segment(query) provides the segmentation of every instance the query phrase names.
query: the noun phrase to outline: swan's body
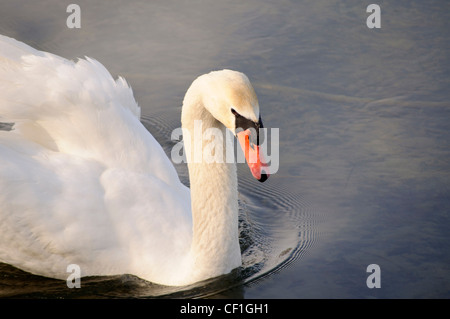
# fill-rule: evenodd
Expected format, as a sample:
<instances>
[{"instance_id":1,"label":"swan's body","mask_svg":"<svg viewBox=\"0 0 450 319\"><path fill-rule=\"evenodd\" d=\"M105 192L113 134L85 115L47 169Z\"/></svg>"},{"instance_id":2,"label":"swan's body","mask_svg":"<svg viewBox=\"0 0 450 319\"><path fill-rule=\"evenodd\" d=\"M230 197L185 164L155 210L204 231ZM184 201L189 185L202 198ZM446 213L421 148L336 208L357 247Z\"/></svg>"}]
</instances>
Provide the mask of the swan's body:
<instances>
[{"instance_id":1,"label":"swan's body","mask_svg":"<svg viewBox=\"0 0 450 319\"><path fill-rule=\"evenodd\" d=\"M0 36L0 122L15 123L11 131L0 131L0 260L35 274L62 279L68 278L67 266L74 263L80 266L82 276L123 274L128 273L156 283L168 285L183 285L227 273L241 265L238 235L237 177L235 163L188 163L191 191L181 183L172 164L160 146L139 121L140 110L127 83L121 78L115 81L99 62L89 59L73 62L51 54L42 52L7 37ZM250 121L259 122L259 107L251 85L243 74L232 71L218 71L198 78L189 89L183 102L182 121L183 129L191 129L195 120L202 120L204 130L209 127L234 131L236 121L230 107ZM194 152L187 142L186 153ZM195 138L191 133L191 146Z\"/></svg>"}]
</instances>

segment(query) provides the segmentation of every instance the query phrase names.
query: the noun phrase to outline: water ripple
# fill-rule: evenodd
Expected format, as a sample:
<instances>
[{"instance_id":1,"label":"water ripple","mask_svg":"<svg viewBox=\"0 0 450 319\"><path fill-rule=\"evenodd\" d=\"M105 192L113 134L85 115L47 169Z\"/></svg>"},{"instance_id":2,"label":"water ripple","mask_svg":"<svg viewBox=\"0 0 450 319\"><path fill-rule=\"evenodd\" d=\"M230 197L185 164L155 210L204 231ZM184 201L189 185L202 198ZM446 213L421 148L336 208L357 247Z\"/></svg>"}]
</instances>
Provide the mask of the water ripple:
<instances>
[{"instance_id":1,"label":"water ripple","mask_svg":"<svg viewBox=\"0 0 450 319\"><path fill-rule=\"evenodd\" d=\"M238 298L243 297L243 285L252 285L264 278L280 271L302 257L304 253L312 247L317 239L317 213L312 210L310 204L300 195L283 185L283 179L272 176L269 183L260 184L243 171L247 169L244 163L239 169L239 227L243 266L229 274L183 287L167 287L151 283L132 275L89 277L82 279L82 289L68 289L64 281L56 280L32 275L0 262L0 284L3 288L0 293L0 297L41 298L197 298L216 296ZM174 113L162 112L151 117L143 117L142 121L168 154L176 141L170 141L171 131L179 125L179 117ZM189 184L186 164L175 165L182 183Z\"/></svg>"}]
</instances>

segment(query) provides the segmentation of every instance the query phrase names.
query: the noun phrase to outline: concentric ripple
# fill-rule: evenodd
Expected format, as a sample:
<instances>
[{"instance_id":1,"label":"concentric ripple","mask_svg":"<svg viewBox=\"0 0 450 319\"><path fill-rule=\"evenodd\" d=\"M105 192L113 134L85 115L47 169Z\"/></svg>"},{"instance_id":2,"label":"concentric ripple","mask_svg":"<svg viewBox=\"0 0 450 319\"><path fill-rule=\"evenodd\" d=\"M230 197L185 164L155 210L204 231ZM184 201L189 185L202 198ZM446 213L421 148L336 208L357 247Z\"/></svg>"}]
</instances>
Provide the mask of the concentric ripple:
<instances>
[{"instance_id":1,"label":"concentric ripple","mask_svg":"<svg viewBox=\"0 0 450 319\"><path fill-rule=\"evenodd\" d=\"M283 178L277 178L275 173L267 183L260 183L249 176L247 164L238 164L239 186L239 231L243 266L229 274L183 287L169 287L153 284L132 275L90 277L82 279L82 289L69 289L64 281L45 278L28 274L8 265L0 263L0 297L43 298L63 297L68 298L197 298L214 296L238 298L243 297L245 285L254 284L266 277L278 272L300 258L314 243L318 235L317 215L305 199L283 185ZM174 112L160 112L149 117L143 116L142 123L158 141L169 156L172 148L178 141L171 141L171 132L180 125L179 113ZM175 166L182 182L189 186L187 164L179 164Z\"/></svg>"}]
</instances>

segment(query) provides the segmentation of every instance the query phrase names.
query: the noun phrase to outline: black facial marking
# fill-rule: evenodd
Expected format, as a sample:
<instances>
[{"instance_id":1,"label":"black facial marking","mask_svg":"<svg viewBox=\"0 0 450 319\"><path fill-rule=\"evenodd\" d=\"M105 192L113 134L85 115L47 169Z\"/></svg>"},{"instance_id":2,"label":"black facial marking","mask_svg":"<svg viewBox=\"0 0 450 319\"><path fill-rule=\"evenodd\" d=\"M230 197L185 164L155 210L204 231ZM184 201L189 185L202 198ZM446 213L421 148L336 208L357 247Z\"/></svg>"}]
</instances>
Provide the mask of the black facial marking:
<instances>
[{"instance_id":1,"label":"black facial marking","mask_svg":"<svg viewBox=\"0 0 450 319\"><path fill-rule=\"evenodd\" d=\"M257 123L246 118L241 115L233 109L231 109L231 111L235 116L236 117L235 124L235 131L237 132L244 131L248 129L250 129L251 133L249 137L250 145L254 144L259 145L262 143L262 136L260 136L260 128L263 128L263 124L261 118L261 116L259 116L259 120Z\"/></svg>"}]
</instances>

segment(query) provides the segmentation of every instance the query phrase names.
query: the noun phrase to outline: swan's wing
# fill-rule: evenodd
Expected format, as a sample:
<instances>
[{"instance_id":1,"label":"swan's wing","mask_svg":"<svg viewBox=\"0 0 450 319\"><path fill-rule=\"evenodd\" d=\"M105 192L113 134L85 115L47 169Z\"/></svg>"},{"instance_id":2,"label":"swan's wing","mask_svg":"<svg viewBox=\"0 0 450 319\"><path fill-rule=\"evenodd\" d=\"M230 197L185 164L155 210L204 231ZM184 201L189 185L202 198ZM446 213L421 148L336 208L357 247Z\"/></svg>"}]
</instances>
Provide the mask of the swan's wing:
<instances>
[{"instance_id":1,"label":"swan's wing","mask_svg":"<svg viewBox=\"0 0 450 319\"><path fill-rule=\"evenodd\" d=\"M140 109L135 100L131 89L123 78L114 80L107 70L98 62L92 59L81 59L76 63L52 54L39 51L8 37L0 36L0 122L14 122L15 133L48 149L62 153L96 160L110 167L119 167L129 170L153 174L168 183L178 182L178 177L174 168L157 141L151 136L139 121Z\"/></svg>"},{"instance_id":2,"label":"swan's wing","mask_svg":"<svg viewBox=\"0 0 450 319\"><path fill-rule=\"evenodd\" d=\"M27 45L12 38L0 34L0 58L5 64L5 61L9 63L20 63L22 56L26 55L30 55L43 56L46 54Z\"/></svg>"},{"instance_id":3,"label":"swan's wing","mask_svg":"<svg viewBox=\"0 0 450 319\"><path fill-rule=\"evenodd\" d=\"M84 264L89 273L111 273L135 269L133 264L142 264L142 254L152 255L151 249L155 250L154 258L168 253L171 240L178 234L184 246L189 243L191 231L189 192L180 182L173 166L161 147L139 121L140 110L127 83L122 79L114 80L101 64L89 58L73 62L51 54L39 51L7 37L0 36L0 122L16 123L11 131L0 131L0 259L30 271L64 278L65 265L72 263Z\"/></svg>"},{"instance_id":4,"label":"swan's wing","mask_svg":"<svg viewBox=\"0 0 450 319\"><path fill-rule=\"evenodd\" d=\"M67 278L66 267L74 263L80 265L83 275L114 274L131 273L150 279L152 274L171 273L169 261L180 257L188 250L191 239L192 222L186 208L190 206L189 191L181 184L178 189L170 186L154 176L107 168L98 162L49 151L12 133L0 131L0 261L6 262L33 273L62 279Z\"/></svg>"},{"instance_id":5,"label":"swan's wing","mask_svg":"<svg viewBox=\"0 0 450 319\"><path fill-rule=\"evenodd\" d=\"M98 253L117 246L116 255L110 255L113 264L123 252L118 250L121 246L114 234L103 230L113 228L104 206L101 186L97 178L103 169L98 163L89 162L59 153L49 153L38 145L24 140L17 134L0 131L0 260L37 274L60 278L64 278L65 267L72 263L85 262L90 259L95 260L94 250ZM92 227L99 228L93 232Z\"/></svg>"},{"instance_id":6,"label":"swan's wing","mask_svg":"<svg viewBox=\"0 0 450 319\"><path fill-rule=\"evenodd\" d=\"M21 107L13 108L6 106L0 106L1 117L12 119L37 119L49 114L54 114L55 110L54 106L57 98L62 98L61 93L67 100L87 99L94 103L98 103L98 107L107 107L109 103L100 102L117 102L121 106L127 108L139 118L140 114L140 109L135 100L131 89L121 76L115 81L102 64L92 58L81 59L76 63L50 53L37 50L12 38L0 35L0 87L8 89L8 96L13 97L14 101L22 103ZM38 108L40 112L36 111L37 102L51 102L41 104ZM21 88L27 87L26 92ZM39 97L40 101L35 99Z\"/></svg>"}]
</instances>

